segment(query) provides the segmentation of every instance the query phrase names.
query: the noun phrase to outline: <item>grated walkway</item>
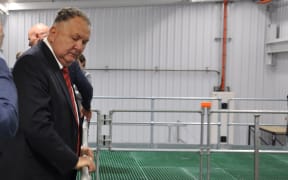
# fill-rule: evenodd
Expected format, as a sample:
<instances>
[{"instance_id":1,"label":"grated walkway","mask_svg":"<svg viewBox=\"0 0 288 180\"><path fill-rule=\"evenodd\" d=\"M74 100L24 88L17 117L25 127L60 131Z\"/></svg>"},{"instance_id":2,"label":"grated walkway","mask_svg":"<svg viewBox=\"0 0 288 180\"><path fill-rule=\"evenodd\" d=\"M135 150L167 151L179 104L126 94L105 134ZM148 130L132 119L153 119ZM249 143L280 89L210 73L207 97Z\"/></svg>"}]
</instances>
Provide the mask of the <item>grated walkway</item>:
<instances>
[{"instance_id":1,"label":"grated walkway","mask_svg":"<svg viewBox=\"0 0 288 180\"><path fill-rule=\"evenodd\" d=\"M199 180L199 153L195 152L147 152L105 151L100 151L100 180ZM254 176L254 157L253 153L211 153L210 180L253 180ZM260 154L260 165L259 172L260 180L288 180L288 173L287 169L288 165L288 154ZM203 171L205 180L206 177L206 169L204 168ZM95 174L92 174L93 179L96 179ZM206 167L205 163L202 167Z\"/></svg>"}]
</instances>

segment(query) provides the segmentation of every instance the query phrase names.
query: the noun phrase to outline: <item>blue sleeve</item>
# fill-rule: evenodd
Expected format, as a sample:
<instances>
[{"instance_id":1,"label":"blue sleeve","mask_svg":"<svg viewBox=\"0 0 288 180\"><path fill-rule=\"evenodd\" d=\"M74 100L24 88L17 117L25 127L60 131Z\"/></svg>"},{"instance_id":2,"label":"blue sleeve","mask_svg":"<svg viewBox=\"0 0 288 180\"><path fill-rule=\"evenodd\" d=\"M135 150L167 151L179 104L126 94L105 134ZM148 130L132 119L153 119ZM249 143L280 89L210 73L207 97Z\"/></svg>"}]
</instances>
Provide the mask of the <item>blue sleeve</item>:
<instances>
[{"instance_id":1,"label":"blue sleeve","mask_svg":"<svg viewBox=\"0 0 288 180\"><path fill-rule=\"evenodd\" d=\"M86 110L90 110L91 108L91 103L93 96L93 88L91 84L89 82L80 68L76 60L75 62L73 62L69 68L70 75L72 83L75 84L78 90L82 97L82 105Z\"/></svg>"},{"instance_id":2,"label":"blue sleeve","mask_svg":"<svg viewBox=\"0 0 288 180\"><path fill-rule=\"evenodd\" d=\"M18 104L17 93L15 85L13 80L12 75L6 64L4 60L0 58L0 137L9 137L14 136L18 127Z\"/></svg>"}]
</instances>

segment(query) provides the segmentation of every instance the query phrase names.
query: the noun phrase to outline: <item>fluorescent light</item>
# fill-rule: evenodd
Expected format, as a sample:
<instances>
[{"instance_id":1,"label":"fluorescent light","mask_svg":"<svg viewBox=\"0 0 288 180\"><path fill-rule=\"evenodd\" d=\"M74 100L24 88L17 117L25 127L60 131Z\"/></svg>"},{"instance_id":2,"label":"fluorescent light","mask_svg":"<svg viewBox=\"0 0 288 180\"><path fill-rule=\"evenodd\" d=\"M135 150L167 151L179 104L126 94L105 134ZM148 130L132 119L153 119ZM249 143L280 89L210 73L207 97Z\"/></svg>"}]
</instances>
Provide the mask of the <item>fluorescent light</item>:
<instances>
[{"instance_id":1,"label":"fluorescent light","mask_svg":"<svg viewBox=\"0 0 288 180\"><path fill-rule=\"evenodd\" d=\"M9 15L8 8L7 10L6 6L4 6L1 2L0 5L0 13L3 14Z\"/></svg>"}]
</instances>

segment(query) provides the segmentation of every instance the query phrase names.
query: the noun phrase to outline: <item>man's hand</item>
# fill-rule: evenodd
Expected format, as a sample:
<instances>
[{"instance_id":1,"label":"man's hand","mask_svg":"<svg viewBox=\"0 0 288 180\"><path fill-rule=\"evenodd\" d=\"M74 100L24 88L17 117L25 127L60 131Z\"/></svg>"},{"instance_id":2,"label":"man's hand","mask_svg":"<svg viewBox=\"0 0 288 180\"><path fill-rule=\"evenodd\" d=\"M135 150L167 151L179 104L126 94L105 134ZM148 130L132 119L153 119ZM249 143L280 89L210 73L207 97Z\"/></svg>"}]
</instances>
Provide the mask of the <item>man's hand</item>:
<instances>
[{"instance_id":1,"label":"man's hand","mask_svg":"<svg viewBox=\"0 0 288 180\"><path fill-rule=\"evenodd\" d=\"M89 172L93 172L96 171L96 166L94 160L94 154L92 150L90 148L86 147L81 147L81 157L79 157L78 161L75 168L76 169L78 170L84 167L88 167Z\"/></svg>"},{"instance_id":2,"label":"man's hand","mask_svg":"<svg viewBox=\"0 0 288 180\"><path fill-rule=\"evenodd\" d=\"M81 116L86 118L88 122L90 122L92 115L92 111L90 110L86 110L86 109L82 107L81 110Z\"/></svg>"},{"instance_id":3,"label":"man's hand","mask_svg":"<svg viewBox=\"0 0 288 180\"><path fill-rule=\"evenodd\" d=\"M79 170L84 167L88 167L89 172L95 172L96 170L96 166L94 161L91 157L87 156L82 156L81 158L80 156L76 165L75 169Z\"/></svg>"},{"instance_id":4,"label":"man's hand","mask_svg":"<svg viewBox=\"0 0 288 180\"><path fill-rule=\"evenodd\" d=\"M93 160L94 158L94 154L92 149L91 148L82 146L81 149L81 154L80 152L81 156L88 156L92 158Z\"/></svg>"}]
</instances>

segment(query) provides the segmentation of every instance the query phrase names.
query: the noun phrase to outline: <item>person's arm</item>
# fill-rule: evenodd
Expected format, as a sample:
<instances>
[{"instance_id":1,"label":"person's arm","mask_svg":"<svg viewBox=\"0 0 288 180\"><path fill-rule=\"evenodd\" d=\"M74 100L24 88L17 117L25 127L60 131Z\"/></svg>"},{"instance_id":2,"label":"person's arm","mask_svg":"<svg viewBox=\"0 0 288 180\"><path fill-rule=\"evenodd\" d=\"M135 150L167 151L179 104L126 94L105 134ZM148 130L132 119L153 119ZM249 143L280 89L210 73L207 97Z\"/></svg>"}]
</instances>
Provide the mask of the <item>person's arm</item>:
<instances>
[{"instance_id":1,"label":"person's arm","mask_svg":"<svg viewBox=\"0 0 288 180\"><path fill-rule=\"evenodd\" d=\"M89 82L80 68L78 63L75 60L69 68L70 75L72 83L75 84L82 97L82 105L85 110L90 111L91 107L91 103L93 96L93 88L91 84Z\"/></svg>"},{"instance_id":2,"label":"person's arm","mask_svg":"<svg viewBox=\"0 0 288 180\"><path fill-rule=\"evenodd\" d=\"M90 84L92 85L92 77L90 73L88 71L84 70L84 74Z\"/></svg>"},{"instance_id":3,"label":"person's arm","mask_svg":"<svg viewBox=\"0 0 288 180\"><path fill-rule=\"evenodd\" d=\"M15 135L18 125L18 110L17 97L17 93L15 85L13 81L12 75L7 66L4 60L0 58L0 136L10 137Z\"/></svg>"}]
</instances>

